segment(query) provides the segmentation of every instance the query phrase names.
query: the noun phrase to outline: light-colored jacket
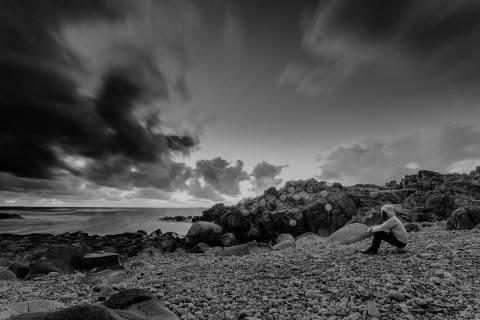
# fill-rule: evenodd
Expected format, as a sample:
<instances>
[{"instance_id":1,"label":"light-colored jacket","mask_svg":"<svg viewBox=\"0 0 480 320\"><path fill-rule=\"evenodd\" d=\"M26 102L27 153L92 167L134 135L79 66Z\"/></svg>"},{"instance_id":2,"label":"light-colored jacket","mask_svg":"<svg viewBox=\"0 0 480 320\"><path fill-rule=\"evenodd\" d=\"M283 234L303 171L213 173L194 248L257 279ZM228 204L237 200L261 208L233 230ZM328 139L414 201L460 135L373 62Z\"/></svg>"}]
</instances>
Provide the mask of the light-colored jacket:
<instances>
[{"instance_id":1,"label":"light-colored jacket","mask_svg":"<svg viewBox=\"0 0 480 320\"><path fill-rule=\"evenodd\" d=\"M408 243L408 238L407 231L403 224L396 216L392 216L382 224L377 226L372 227L371 231L374 233L375 232L384 231L388 233L392 233L398 240L406 244Z\"/></svg>"}]
</instances>

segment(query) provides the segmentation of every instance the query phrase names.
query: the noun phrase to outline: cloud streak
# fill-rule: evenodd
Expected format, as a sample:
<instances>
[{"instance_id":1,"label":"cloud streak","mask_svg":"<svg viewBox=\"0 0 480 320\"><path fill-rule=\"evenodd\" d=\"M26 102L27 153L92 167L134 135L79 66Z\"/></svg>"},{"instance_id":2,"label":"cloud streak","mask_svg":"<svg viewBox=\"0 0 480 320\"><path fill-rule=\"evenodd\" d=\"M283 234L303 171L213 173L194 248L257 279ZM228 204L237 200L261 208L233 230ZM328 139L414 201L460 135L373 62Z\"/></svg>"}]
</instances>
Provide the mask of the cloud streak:
<instances>
[{"instance_id":1,"label":"cloud streak","mask_svg":"<svg viewBox=\"0 0 480 320\"><path fill-rule=\"evenodd\" d=\"M480 46L477 40L480 35L480 4L473 0L448 1L378 0L371 0L359 2L354 0L321 1L314 16L305 23L302 45L315 63L309 65L296 63L289 64L278 80L279 85L293 85L299 91L313 96L324 93L330 93L349 78L361 71L363 67L370 67L379 72L395 76L399 74L418 77L433 77L453 82L460 80L467 81L478 79L480 67L477 57L480 52Z\"/></svg>"}]
</instances>

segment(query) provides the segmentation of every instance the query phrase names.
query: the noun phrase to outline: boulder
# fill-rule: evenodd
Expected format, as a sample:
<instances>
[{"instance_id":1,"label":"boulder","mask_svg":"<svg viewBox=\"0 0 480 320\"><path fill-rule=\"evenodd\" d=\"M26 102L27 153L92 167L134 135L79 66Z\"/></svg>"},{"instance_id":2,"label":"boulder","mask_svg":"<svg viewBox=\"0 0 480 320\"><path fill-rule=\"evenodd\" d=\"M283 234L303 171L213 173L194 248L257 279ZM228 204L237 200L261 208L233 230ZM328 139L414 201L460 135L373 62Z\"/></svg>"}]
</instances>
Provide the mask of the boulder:
<instances>
[{"instance_id":1,"label":"boulder","mask_svg":"<svg viewBox=\"0 0 480 320\"><path fill-rule=\"evenodd\" d=\"M452 213L450 217L447 221L446 227L448 231L453 229L460 230L469 230L474 228L480 221L480 207L460 207Z\"/></svg>"},{"instance_id":2,"label":"boulder","mask_svg":"<svg viewBox=\"0 0 480 320\"><path fill-rule=\"evenodd\" d=\"M190 253L201 253L199 254L207 253L212 247L204 243L200 243L196 245L196 246L189 250Z\"/></svg>"},{"instance_id":3,"label":"boulder","mask_svg":"<svg viewBox=\"0 0 480 320\"><path fill-rule=\"evenodd\" d=\"M50 300L30 300L32 301L18 302L9 304L4 306L0 306L0 320L11 319L11 317L23 314L30 312L34 313L43 312L47 312L59 309L64 307L64 304L62 303Z\"/></svg>"},{"instance_id":4,"label":"boulder","mask_svg":"<svg viewBox=\"0 0 480 320\"><path fill-rule=\"evenodd\" d=\"M237 240L234 234L232 233L226 233L221 236L221 240L222 246L226 247L230 247L238 244Z\"/></svg>"},{"instance_id":5,"label":"boulder","mask_svg":"<svg viewBox=\"0 0 480 320\"><path fill-rule=\"evenodd\" d=\"M38 251L33 254L30 259L30 274L46 274L50 272L69 273L76 269L80 269L82 265L80 265L82 257L90 251L88 247L84 246L75 246L59 244L49 245L47 248Z\"/></svg>"},{"instance_id":6,"label":"boulder","mask_svg":"<svg viewBox=\"0 0 480 320\"><path fill-rule=\"evenodd\" d=\"M136 288L131 288L133 289L128 289L114 294L107 299L104 303L106 307L114 309L124 309L130 305L136 303L152 299L154 298L153 294L148 290Z\"/></svg>"},{"instance_id":7,"label":"boulder","mask_svg":"<svg viewBox=\"0 0 480 320\"><path fill-rule=\"evenodd\" d=\"M82 269L86 270L95 268L100 269L106 269L120 266L120 263L118 254L109 252L96 252L92 253L88 253L81 258L79 263Z\"/></svg>"},{"instance_id":8,"label":"boulder","mask_svg":"<svg viewBox=\"0 0 480 320\"><path fill-rule=\"evenodd\" d=\"M220 252L216 255L223 256L240 256L249 255L262 254L267 252L271 252L273 250L271 246L265 243L251 242L239 245L225 248Z\"/></svg>"},{"instance_id":9,"label":"boulder","mask_svg":"<svg viewBox=\"0 0 480 320\"><path fill-rule=\"evenodd\" d=\"M34 278L38 276L45 275L51 272L59 272L59 269L56 268L53 263L46 258L41 258L40 260L30 263L28 273L25 278L30 279Z\"/></svg>"},{"instance_id":10,"label":"boulder","mask_svg":"<svg viewBox=\"0 0 480 320\"><path fill-rule=\"evenodd\" d=\"M205 243L211 246L221 245L221 239L223 231L219 225L210 222L202 221L198 221L193 223L186 236L186 244L191 247L192 247L201 242Z\"/></svg>"},{"instance_id":11,"label":"boulder","mask_svg":"<svg viewBox=\"0 0 480 320\"><path fill-rule=\"evenodd\" d=\"M108 270L104 270L97 272L93 272L86 275L80 282L91 285L100 284L106 284L104 285L110 284L110 285L124 282L128 282L128 278L126 273L122 270L112 270L106 269Z\"/></svg>"},{"instance_id":12,"label":"boulder","mask_svg":"<svg viewBox=\"0 0 480 320\"><path fill-rule=\"evenodd\" d=\"M144 319L160 320L176 320L180 319L148 291L143 289L128 289L114 294L104 302L105 306L112 309L119 309L128 311Z\"/></svg>"},{"instance_id":13,"label":"boulder","mask_svg":"<svg viewBox=\"0 0 480 320\"><path fill-rule=\"evenodd\" d=\"M177 233L173 232L168 232L164 234L162 234L156 238L154 238L153 245L155 247L163 251L164 252L172 252L176 250L180 245L180 239Z\"/></svg>"},{"instance_id":14,"label":"boulder","mask_svg":"<svg viewBox=\"0 0 480 320\"><path fill-rule=\"evenodd\" d=\"M10 270L2 270L4 269L0 270L0 281L16 281L17 279L15 273Z\"/></svg>"},{"instance_id":15,"label":"boulder","mask_svg":"<svg viewBox=\"0 0 480 320\"><path fill-rule=\"evenodd\" d=\"M420 231L421 227L419 224L415 223L405 223L404 225L407 232L416 232Z\"/></svg>"},{"instance_id":16,"label":"boulder","mask_svg":"<svg viewBox=\"0 0 480 320\"><path fill-rule=\"evenodd\" d=\"M285 240L273 246L273 250L276 251L284 250L288 248L296 248L296 245L295 240L291 239L289 240Z\"/></svg>"},{"instance_id":17,"label":"boulder","mask_svg":"<svg viewBox=\"0 0 480 320\"><path fill-rule=\"evenodd\" d=\"M8 270L12 271L16 276L17 279L24 279L27 275L29 271L29 267L27 265L15 262L8 266Z\"/></svg>"},{"instance_id":18,"label":"boulder","mask_svg":"<svg viewBox=\"0 0 480 320\"><path fill-rule=\"evenodd\" d=\"M328 244L332 244L345 245L358 242L370 236L368 232L368 228L366 225L359 223L354 223L346 226L338 230L329 236L326 241Z\"/></svg>"},{"instance_id":19,"label":"boulder","mask_svg":"<svg viewBox=\"0 0 480 320\"><path fill-rule=\"evenodd\" d=\"M44 312L26 313L14 316L8 320L128 320L145 320L145 319L130 313L124 317L115 311L100 305L86 304L78 305L64 309L50 312Z\"/></svg>"},{"instance_id":20,"label":"boulder","mask_svg":"<svg viewBox=\"0 0 480 320\"><path fill-rule=\"evenodd\" d=\"M160 237L162 234L162 233L161 229L157 229L151 233L150 233L149 237L150 235L150 237L155 239Z\"/></svg>"},{"instance_id":21,"label":"boulder","mask_svg":"<svg viewBox=\"0 0 480 320\"><path fill-rule=\"evenodd\" d=\"M281 234L277 236L276 241L277 244L287 240L295 240L293 236L290 234Z\"/></svg>"}]
</instances>

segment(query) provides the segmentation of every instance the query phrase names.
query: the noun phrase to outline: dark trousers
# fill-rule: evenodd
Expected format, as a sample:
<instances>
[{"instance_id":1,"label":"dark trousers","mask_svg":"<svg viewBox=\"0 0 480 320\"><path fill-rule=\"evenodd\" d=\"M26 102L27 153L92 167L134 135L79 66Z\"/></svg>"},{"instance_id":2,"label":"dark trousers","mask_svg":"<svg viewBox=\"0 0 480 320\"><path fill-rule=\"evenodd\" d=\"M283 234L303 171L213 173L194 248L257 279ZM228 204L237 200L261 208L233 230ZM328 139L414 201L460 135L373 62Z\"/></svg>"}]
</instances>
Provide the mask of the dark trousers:
<instances>
[{"instance_id":1,"label":"dark trousers","mask_svg":"<svg viewBox=\"0 0 480 320\"><path fill-rule=\"evenodd\" d=\"M393 234L382 231L378 231L380 232L374 232L373 234L373 238L372 243L369 249L371 251L377 252L380 246L382 240L383 240L389 243L398 248L402 248L406 246L406 244L398 240Z\"/></svg>"}]
</instances>

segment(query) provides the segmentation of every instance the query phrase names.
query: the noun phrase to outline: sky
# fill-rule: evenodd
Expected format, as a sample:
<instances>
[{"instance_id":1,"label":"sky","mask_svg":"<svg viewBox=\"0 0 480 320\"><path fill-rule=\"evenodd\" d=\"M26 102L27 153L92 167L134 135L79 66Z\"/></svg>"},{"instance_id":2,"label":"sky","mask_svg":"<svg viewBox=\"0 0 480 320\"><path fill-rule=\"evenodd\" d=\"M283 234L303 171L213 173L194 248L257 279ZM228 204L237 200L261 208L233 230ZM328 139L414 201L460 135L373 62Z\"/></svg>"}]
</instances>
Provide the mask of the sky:
<instances>
[{"instance_id":1,"label":"sky","mask_svg":"<svg viewBox=\"0 0 480 320\"><path fill-rule=\"evenodd\" d=\"M59 0L4 0L0 7L0 206L72 206L207 207L217 202L234 203L245 197L254 197L270 187L280 187L285 181L312 178L350 185L358 183L384 183L424 169L442 172L468 172L480 163L480 89L480 3L475 0L321 0L317 1L281 0L128 1L90 0L67 3Z\"/></svg>"}]
</instances>

